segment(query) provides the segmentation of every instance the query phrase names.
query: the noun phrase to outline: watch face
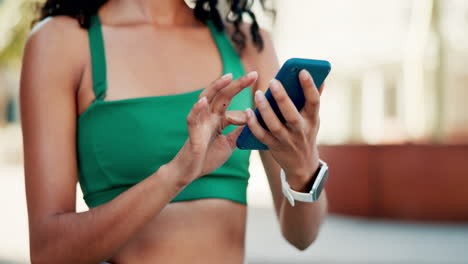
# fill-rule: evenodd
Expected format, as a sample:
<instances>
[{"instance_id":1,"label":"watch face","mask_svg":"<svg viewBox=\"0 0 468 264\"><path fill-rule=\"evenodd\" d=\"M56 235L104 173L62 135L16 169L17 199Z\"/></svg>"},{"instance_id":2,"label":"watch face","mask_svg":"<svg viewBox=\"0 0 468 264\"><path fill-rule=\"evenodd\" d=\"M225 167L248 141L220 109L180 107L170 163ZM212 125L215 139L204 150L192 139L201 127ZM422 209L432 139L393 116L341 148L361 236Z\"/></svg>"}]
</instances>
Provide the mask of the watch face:
<instances>
[{"instance_id":1,"label":"watch face","mask_svg":"<svg viewBox=\"0 0 468 264\"><path fill-rule=\"evenodd\" d=\"M319 197L323 189L328 177L328 170L325 170L324 174L319 178L316 180L318 181L318 185L314 189L313 193L313 197L314 201L318 200Z\"/></svg>"}]
</instances>

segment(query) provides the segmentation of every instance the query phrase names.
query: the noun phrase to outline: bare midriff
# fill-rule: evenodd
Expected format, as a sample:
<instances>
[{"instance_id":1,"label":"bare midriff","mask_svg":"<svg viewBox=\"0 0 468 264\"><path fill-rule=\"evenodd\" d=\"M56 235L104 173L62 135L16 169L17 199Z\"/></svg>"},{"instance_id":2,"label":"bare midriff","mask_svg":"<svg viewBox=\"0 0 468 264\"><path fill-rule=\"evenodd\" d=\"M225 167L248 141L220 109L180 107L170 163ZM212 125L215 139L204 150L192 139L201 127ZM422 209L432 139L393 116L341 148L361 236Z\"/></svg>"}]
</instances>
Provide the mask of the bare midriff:
<instances>
[{"instance_id":1,"label":"bare midriff","mask_svg":"<svg viewBox=\"0 0 468 264\"><path fill-rule=\"evenodd\" d=\"M246 216L246 205L222 199L204 199L198 200L172 203L167 205L161 213L156 216L129 241L109 262L118 264L137 263L141 264L150 263L163 263L167 264L174 263L227 263L239 264L243 263L244 255Z\"/></svg>"}]
</instances>

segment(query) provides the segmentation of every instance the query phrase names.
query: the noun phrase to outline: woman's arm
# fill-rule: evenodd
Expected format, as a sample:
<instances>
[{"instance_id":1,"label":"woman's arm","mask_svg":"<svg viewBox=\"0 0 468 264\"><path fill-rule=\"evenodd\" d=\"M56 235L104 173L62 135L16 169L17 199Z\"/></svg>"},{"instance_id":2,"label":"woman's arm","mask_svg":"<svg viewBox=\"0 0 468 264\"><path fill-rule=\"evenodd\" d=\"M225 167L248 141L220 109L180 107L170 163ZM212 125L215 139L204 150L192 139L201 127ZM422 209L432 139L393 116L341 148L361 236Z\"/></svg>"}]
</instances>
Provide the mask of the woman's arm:
<instances>
[{"instance_id":1,"label":"woman's arm","mask_svg":"<svg viewBox=\"0 0 468 264\"><path fill-rule=\"evenodd\" d=\"M327 212L327 203L325 190L322 192L318 201L313 203L296 202L295 206L291 207L289 203L284 196L281 189L280 172L280 167L268 151L260 151L260 156L264 166L272 193L275 207L280 223L281 230L284 238L297 248L303 250L310 246L317 237L319 232L320 226ZM289 182L292 188L298 191L301 191L301 183L296 184L296 188ZM304 180L303 186L308 186L311 178ZM310 191L308 190L302 190L304 192Z\"/></svg>"},{"instance_id":2,"label":"woman's arm","mask_svg":"<svg viewBox=\"0 0 468 264\"><path fill-rule=\"evenodd\" d=\"M295 207L291 207L281 191L280 170L281 167L269 151L259 151L266 172L273 197L275 208L280 224L282 233L286 240L299 249L305 249L315 240L318 234L320 225L327 212L327 204L325 192L323 192L319 200L314 203L309 203L297 202ZM259 73L259 78L253 90L260 90L264 92L268 89L270 80L274 78L279 69L279 65L272 41L268 33L261 31L264 42L264 50L259 53L250 48L247 55L252 58L254 64ZM313 173L311 171L308 175L304 174L297 177L288 177L288 181L292 188L298 191L302 190L307 187L312 179ZM316 169L318 166L318 151L310 161Z\"/></svg>"},{"instance_id":3,"label":"woman's arm","mask_svg":"<svg viewBox=\"0 0 468 264\"><path fill-rule=\"evenodd\" d=\"M75 195L77 179L76 136L77 107L76 102L76 91L85 66L89 60L89 55L86 31L80 29L75 20L65 17L56 17L45 22L33 31L28 40L25 48L21 78L20 101L25 159L25 177L29 222L31 263L94 263L106 260L122 248L129 239L163 209L185 185L201 175L219 167L235 148L235 141L240 129L234 131L227 135L217 135L220 126L229 124L229 120L224 121L225 113L224 105L228 105L235 94L255 81L256 72L232 82L229 75L212 83L202 94L204 98L194 105L187 119L189 138L181 150L171 162L160 167L155 173L109 202L81 213L75 213ZM217 157L207 159L208 154Z\"/></svg>"},{"instance_id":4,"label":"woman's arm","mask_svg":"<svg viewBox=\"0 0 468 264\"><path fill-rule=\"evenodd\" d=\"M110 202L82 213L75 213L75 199L77 176L77 163L75 143L77 118L75 92L83 68L81 51L86 43L80 39L82 33L70 23L77 23L67 18L55 18L42 25L32 33L25 48L21 80L20 96L25 158L25 176L29 217L31 263L85 263L102 261L113 255L129 238L155 215L177 194L181 187L177 185L176 179L180 178L176 168L162 167L150 177Z\"/></svg>"}]
</instances>

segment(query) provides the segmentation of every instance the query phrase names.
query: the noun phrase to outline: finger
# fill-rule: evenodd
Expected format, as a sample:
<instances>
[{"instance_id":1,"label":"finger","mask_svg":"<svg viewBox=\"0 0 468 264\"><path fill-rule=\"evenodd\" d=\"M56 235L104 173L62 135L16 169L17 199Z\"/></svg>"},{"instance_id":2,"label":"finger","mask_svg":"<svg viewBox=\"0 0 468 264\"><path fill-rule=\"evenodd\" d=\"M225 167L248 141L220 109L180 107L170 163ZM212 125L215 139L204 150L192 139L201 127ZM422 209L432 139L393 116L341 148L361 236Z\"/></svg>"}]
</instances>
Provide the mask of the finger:
<instances>
[{"instance_id":1,"label":"finger","mask_svg":"<svg viewBox=\"0 0 468 264\"><path fill-rule=\"evenodd\" d=\"M254 84L258 77L257 71L253 71L249 73L236 80L231 82L229 85L222 89L218 92L213 100L213 106L212 108L214 113L223 114L226 110L231 102L233 97L240 92L245 88Z\"/></svg>"},{"instance_id":2,"label":"finger","mask_svg":"<svg viewBox=\"0 0 468 264\"><path fill-rule=\"evenodd\" d=\"M232 150L236 149L236 142L243 129L246 126L239 126L231 132L226 135L227 140Z\"/></svg>"},{"instance_id":3,"label":"finger","mask_svg":"<svg viewBox=\"0 0 468 264\"><path fill-rule=\"evenodd\" d=\"M226 123L229 124L240 126L241 125L245 125L247 120L247 116L245 112L246 111L227 111L225 114Z\"/></svg>"},{"instance_id":4,"label":"finger","mask_svg":"<svg viewBox=\"0 0 468 264\"><path fill-rule=\"evenodd\" d=\"M311 76L307 70L303 69L299 75L300 82L302 87L304 91L305 99L305 104L303 110L300 112L303 112L303 116L307 118L316 119L318 116L319 105L320 101L320 97L319 93Z\"/></svg>"},{"instance_id":5,"label":"finger","mask_svg":"<svg viewBox=\"0 0 468 264\"><path fill-rule=\"evenodd\" d=\"M206 97L202 97L197 103L195 103L188 115L186 120L188 129L191 136L195 136L199 135L197 134L198 130L196 129L199 122L199 118L200 114L204 109L208 107L208 103Z\"/></svg>"},{"instance_id":6,"label":"finger","mask_svg":"<svg viewBox=\"0 0 468 264\"><path fill-rule=\"evenodd\" d=\"M224 75L220 78L214 81L205 89L202 92L199 96L199 99L206 95L207 98L207 102L211 102L216 94L222 89L226 87L232 80L232 73L229 73Z\"/></svg>"},{"instance_id":7,"label":"finger","mask_svg":"<svg viewBox=\"0 0 468 264\"><path fill-rule=\"evenodd\" d=\"M286 125L294 129L295 130L299 130L303 128L304 121L302 117L294 104L288 95L286 91L282 85L278 80L274 79L270 83L270 89L275 100L281 112L287 123Z\"/></svg>"},{"instance_id":8,"label":"finger","mask_svg":"<svg viewBox=\"0 0 468 264\"><path fill-rule=\"evenodd\" d=\"M254 112L249 108L246 109L247 117L247 124L252 133L259 141L268 146L270 146L277 143L277 139L272 136L271 133L266 130L261 126L256 117Z\"/></svg>"},{"instance_id":9,"label":"finger","mask_svg":"<svg viewBox=\"0 0 468 264\"><path fill-rule=\"evenodd\" d=\"M261 90L257 90L255 94L255 102L266 125L270 131L273 136L281 140L286 139L287 135L287 130L286 128L276 115L270 105L268 101Z\"/></svg>"}]
</instances>

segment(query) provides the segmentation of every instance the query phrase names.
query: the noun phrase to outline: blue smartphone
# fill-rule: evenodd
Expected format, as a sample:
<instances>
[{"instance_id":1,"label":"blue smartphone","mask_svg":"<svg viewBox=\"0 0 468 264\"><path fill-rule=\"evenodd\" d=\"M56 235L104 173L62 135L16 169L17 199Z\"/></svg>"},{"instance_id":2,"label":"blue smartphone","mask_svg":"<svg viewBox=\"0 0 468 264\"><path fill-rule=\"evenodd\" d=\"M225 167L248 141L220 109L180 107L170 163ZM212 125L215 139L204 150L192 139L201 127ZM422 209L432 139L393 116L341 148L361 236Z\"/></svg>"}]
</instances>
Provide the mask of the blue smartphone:
<instances>
[{"instance_id":1,"label":"blue smartphone","mask_svg":"<svg viewBox=\"0 0 468 264\"><path fill-rule=\"evenodd\" d=\"M285 62L277 74L275 78L281 82L290 98L291 98L294 104L299 111L303 108L305 101L304 93L298 77L299 73L302 69L306 69L311 75L318 90L319 89L328 75L331 69L331 65L328 61L296 58L291 58ZM255 137L247 126L245 126L238 138L236 144L239 149L254 150L268 150L268 147L262 143ZM286 122L269 88L265 94L265 95L272 108L282 123ZM258 109L257 108L254 112L261 126L269 131Z\"/></svg>"}]
</instances>

